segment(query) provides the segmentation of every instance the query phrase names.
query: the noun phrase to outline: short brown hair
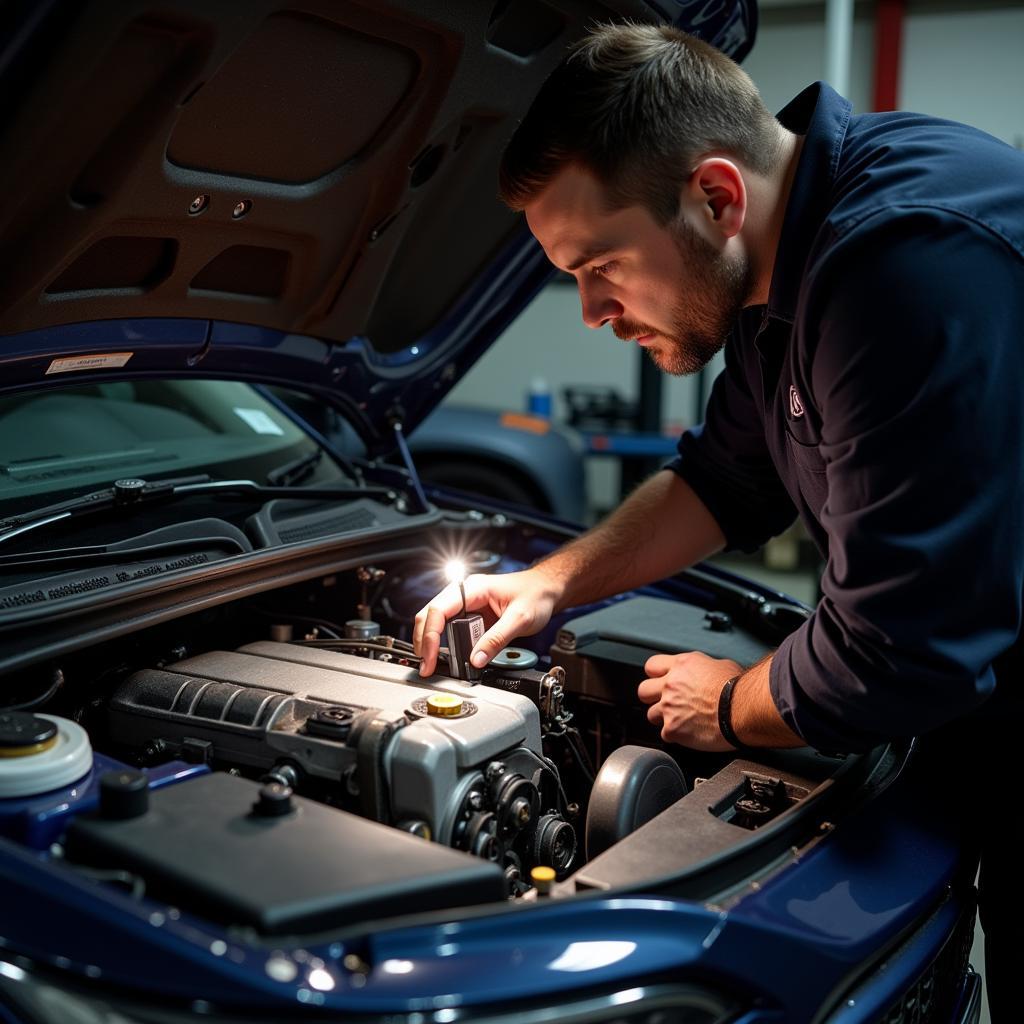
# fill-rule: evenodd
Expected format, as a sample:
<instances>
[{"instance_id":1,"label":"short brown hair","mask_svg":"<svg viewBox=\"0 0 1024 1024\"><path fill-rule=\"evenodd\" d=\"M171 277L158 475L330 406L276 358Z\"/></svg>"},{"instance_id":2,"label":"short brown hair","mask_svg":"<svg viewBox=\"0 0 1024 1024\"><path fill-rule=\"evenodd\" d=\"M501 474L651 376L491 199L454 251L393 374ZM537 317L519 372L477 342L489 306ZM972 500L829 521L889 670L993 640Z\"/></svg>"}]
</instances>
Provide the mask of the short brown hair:
<instances>
[{"instance_id":1,"label":"short brown hair","mask_svg":"<svg viewBox=\"0 0 1024 1024\"><path fill-rule=\"evenodd\" d=\"M544 86L506 148L500 168L499 197L516 211L538 195L567 164L576 163L590 171L605 185L611 208L644 205L663 226L676 218L680 193L692 163L705 153L715 151L731 154L757 173L770 174L781 157L779 124L764 104L751 78L729 57L695 37L671 27L627 23L598 26L574 46Z\"/></svg>"}]
</instances>

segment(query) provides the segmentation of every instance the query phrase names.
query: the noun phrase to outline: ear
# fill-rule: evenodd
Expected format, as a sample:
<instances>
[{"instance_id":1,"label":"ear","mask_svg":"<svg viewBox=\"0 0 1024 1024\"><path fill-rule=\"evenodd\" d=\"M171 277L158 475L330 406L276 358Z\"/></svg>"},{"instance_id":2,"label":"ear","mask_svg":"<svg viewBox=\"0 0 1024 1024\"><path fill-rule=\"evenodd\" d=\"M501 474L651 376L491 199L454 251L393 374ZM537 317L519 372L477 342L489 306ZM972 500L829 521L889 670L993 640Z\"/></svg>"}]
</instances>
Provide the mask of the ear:
<instances>
[{"instance_id":1,"label":"ear","mask_svg":"<svg viewBox=\"0 0 1024 1024\"><path fill-rule=\"evenodd\" d=\"M731 238L738 234L743 226L747 211L747 192L742 172L736 163L727 157L711 156L702 159L696 166L687 182L686 189L690 202L696 205L703 217L705 226L719 233L723 238Z\"/></svg>"}]
</instances>

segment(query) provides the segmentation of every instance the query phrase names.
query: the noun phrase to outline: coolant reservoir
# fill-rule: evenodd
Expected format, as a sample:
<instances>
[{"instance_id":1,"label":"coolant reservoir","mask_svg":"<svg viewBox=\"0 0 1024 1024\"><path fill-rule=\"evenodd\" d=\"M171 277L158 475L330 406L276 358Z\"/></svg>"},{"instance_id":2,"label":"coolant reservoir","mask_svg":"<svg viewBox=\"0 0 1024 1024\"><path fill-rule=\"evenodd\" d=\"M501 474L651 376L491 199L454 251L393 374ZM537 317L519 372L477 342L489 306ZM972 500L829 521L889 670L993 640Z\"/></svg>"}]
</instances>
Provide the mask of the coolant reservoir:
<instances>
[{"instance_id":1,"label":"coolant reservoir","mask_svg":"<svg viewBox=\"0 0 1024 1024\"><path fill-rule=\"evenodd\" d=\"M75 722L55 716L22 712L0 712L0 799L34 796L67 786L83 778L93 768L93 755L87 732Z\"/></svg>"}]
</instances>

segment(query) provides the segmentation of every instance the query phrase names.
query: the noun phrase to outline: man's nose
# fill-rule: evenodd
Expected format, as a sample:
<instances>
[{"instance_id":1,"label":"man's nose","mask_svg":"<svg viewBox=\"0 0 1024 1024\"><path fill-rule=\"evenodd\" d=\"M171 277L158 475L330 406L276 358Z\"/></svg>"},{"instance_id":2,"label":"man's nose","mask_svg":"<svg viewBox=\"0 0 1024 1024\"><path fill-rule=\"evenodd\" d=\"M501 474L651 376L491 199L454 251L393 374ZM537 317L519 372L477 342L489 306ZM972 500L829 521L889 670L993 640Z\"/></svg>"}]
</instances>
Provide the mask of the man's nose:
<instances>
[{"instance_id":1,"label":"man's nose","mask_svg":"<svg viewBox=\"0 0 1024 1024\"><path fill-rule=\"evenodd\" d=\"M623 307L606 288L592 285L588 286L580 285L581 310L582 320L590 328L599 328L622 315Z\"/></svg>"}]
</instances>

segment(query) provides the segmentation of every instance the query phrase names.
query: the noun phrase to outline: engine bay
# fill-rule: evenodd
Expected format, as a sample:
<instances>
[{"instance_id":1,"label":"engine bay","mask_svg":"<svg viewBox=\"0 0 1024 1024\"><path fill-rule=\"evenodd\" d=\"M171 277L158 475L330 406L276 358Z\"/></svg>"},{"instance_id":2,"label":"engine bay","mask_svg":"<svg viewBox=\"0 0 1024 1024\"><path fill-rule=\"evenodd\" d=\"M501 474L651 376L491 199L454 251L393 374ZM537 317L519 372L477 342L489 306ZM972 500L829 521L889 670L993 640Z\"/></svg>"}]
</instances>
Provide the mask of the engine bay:
<instances>
[{"instance_id":1,"label":"engine bay","mask_svg":"<svg viewBox=\"0 0 1024 1024\"><path fill-rule=\"evenodd\" d=\"M795 817L843 763L808 751L758 761L689 751L663 744L635 696L645 660L654 652L692 649L750 664L769 650L770 639L725 610L640 592L564 615L541 636L506 649L482 672L469 671L464 638L452 627L435 674L423 679L410 640L413 614L439 590L437 570L406 559L367 565L212 609L91 650L55 672L52 691L0 714L0 742L22 754L0 762L0 833L87 877L116 878L144 896L267 937L336 928L348 922L465 906L555 898L665 879L730 854L761 828ZM74 740L77 770L32 783L42 761L66 764ZM509 570L507 558L477 550L471 567L482 571ZM33 727L43 739L24 744Z\"/></svg>"}]
</instances>

